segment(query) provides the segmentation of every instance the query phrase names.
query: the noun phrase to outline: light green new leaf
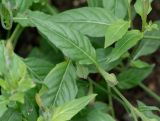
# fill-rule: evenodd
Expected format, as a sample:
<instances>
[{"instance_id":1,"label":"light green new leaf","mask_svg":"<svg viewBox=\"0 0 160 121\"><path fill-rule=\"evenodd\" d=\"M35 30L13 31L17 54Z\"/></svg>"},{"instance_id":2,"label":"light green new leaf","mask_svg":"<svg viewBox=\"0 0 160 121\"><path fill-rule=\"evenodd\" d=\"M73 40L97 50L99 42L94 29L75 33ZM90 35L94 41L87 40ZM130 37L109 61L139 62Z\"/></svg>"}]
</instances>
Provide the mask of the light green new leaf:
<instances>
[{"instance_id":1,"label":"light green new leaf","mask_svg":"<svg viewBox=\"0 0 160 121\"><path fill-rule=\"evenodd\" d=\"M85 34L90 36L97 37L104 36L106 31L106 28L112 23L118 20L117 19L116 17L115 17L109 12L102 8L90 7L83 7L85 8L80 8L66 11L61 13L54 16L53 15L52 21L65 25L66 25L79 31Z\"/></svg>"},{"instance_id":2,"label":"light green new leaf","mask_svg":"<svg viewBox=\"0 0 160 121\"><path fill-rule=\"evenodd\" d=\"M127 31L126 35L125 35L116 43L115 47L110 54L107 60L107 62L112 62L118 59L126 52L132 47L136 45L139 40L142 39L143 35L140 31L136 30L133 30L128 32Z\"/></svg>"},{"instance_id":3,"label":"light green new leaf","mask_svg":"<svg viewBox=\"0 0 160 121\"><path fill-rule=\"evenodd\" d=\"M128 29L130 25L130 23L129 22L120 20L121 21L118 21L114 23L113 23L107 28L105 36L105 48L111 45L115 42L122 38L128 30Z\"/></svg>"},{"instance_id":4,"label":"light green new leaf","mask_svg":"<svg viewBox=\"0 0 160 121\"><path fill-rule=\"evenodd\" d=\"M88 38L80 33L69 28L64 25L57 24L50 20L46 19L47 20L40 19L40 17L46 18L50 17L50 16L40 12L30 12L32 11L28 12L27 16L23 16L26 17L38 28L38 30L46 36L50 42L57 46L66 56L71 58L72 60L79 61L79 63L84 64L88 64L95 63L96 57L95 49L92 46Z\"/></svg>"},{"instance_id":5,"label":"light green new leaf","mask_svg":"<svg viewBox=\"0 0 160 121\"><path fill-rule=\"evenodd\" d=\"M75 70L73 66L70 61L68 62L64 62L57 65L56 66L56 67L52 69L44 80L44 85L45 83L48 88L48 91L43 93L43 89L44 91L46 87L42 87L42 89L40 91L42 100L45 106L48 106L55 105L55 106L63 104L68 101L73 100L76 96L78 89L77 91L76 79L76 75Z\"/></svg>"},{"instance_id":6,"label":"light green new leaf","mask_svg":"<svg viewBox=\"0 0 160 121\"><path fill-rule=\"evenodd\" d=\"M71 118L75 115L87 105L90 101L94 99L96 95L94 94L92 94L92 95L76 99L73 100L67 103L65 103L65 104L58 107L54 110L53 116L51 120L52 121L66 121L71 120Z\"/></svg>"},{"instance_id":7,"label":"light green new leaf","mask_svg":"<svg viewBox=\"0 0 160 121\"><path fill-rule=\"evenodd\" d=\"M154 0L136 0L136 2L134 6L136 11L142 18L143 20L143 17L148 15L151 11L152 10L151 6L151 2Z\"/></svg>"},{"instance_id":8,"label":"light green new leaf","mask_svg":"<svg viewBox=\"0 0 160 121\"><path fill-rule=\"evenodd\" d=\"M114 15L118 17L119 18L124 18L126 16L127 12L127 6L125 0L103 0L103 5L106 10L107 8L107 10L112 12L113 14Z\"/></svg>"},{"instance_id":9,"label":"light green new leaf","mask_svg":"<svg viewBox=\"0 0 160 121\"><path fill-rule=\"evenodd\" d=\"M0 71L3 77L4 77L4 81L1 80L1 83L4 94L5 92L8 99L12 101L18 101L22 103L23 103L24 98L24 92L25 92L30 89L34 87L35 86L28 74L26 66L21 59L21 58L16 55L11 48L10 44L8 42L6 46L5 46L3 41L1 41L0 46L0 57L1 61L0 64L2 64L2 66L0 66Z\"/></svg>"},{"instance_id":10,"label":"light green new leaf","mask_svg":"<svg viewBox=\"0 0 160 121\"><path fill-rule=\"evenodd\" d=\"M115 121L110 115L101 111L97 110L94 110L90 112L87 117L87 121Z\"/></svg>"},{"instance_id":11,"label":"light green new leaf","mask_svg":"<svg viewBox=\"0 0 160 121\"><path fill-rule=\"evenodd\" d=\"M146 35L146 38L142 39L142 40L136 50L133 56L133 58L134 60L142 56L148 55L151 54L157 50L160 46L160 39L159 40L157 39L152 39L152 37L160 38L160 33L159 35L160 31L160 30L152 30L154 31L146 32L144 36L145 37ZM154 23L157 24L159 29L160 27L160 23L159 21Z\"/></svg>"}]
</instances>

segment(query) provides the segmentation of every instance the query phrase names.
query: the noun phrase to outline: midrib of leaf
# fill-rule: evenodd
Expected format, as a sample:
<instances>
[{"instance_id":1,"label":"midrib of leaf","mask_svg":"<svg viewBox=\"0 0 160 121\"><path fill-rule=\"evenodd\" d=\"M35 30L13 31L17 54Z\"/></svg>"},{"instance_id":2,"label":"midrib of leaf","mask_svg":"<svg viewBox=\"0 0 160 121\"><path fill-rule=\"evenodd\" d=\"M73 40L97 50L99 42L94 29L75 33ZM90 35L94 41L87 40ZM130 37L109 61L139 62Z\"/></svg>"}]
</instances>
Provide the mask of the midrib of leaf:
<instances>
[{"instance_id":1,"label":"midrib of leaf","mask_svg":"<svg viewBox=\"0 0 160 121\"><path fill-rule=\"evenodd\" d=\"M66 39L67 37L63 36L62 34L59 34L59 32L57 32L54 30L54 28L52 28L52 25L50 25L46 23L43 23L43 25L41 24L42 22L40 21L40 19L34 18L32 17L32 19L33 19L37 21L37 24L39 22L39 23L42 26L45 25L44 28L46 28L46 26L50 26L50 28L47 29L53 32L68 42L66 41L78 49L77 49L80 50L82 53L85 54L93 63L97 65L97 63L96 60L94 58L92 58L92 56L89 56L89 54L85 52L85 51L75 44L74 42L70 41L68 39ZM36 24L33 22L34 24ZM39 25L38 25L39 26ZM52 29L53 29L53 30ZM70 39L70 38L69 39ZM72 39L71 40L72 40Z\"/></svg>"},{"instance_id":2,"label":"midrib of leaf","mask_svg":"<svg viewBox=\"0 0 160 121\"><path fill-rule=\"evenodd\" d=\"M57 99L62 86L64 81L65 76L68 70L68 66L69 67L71 63L70 59L67 65L64 73L61 79L59 87L57 92L55 96L55 98L53 102L53 105L55 105Z\"/></svg>"},{"instance_id":3,"label":"midrib of leaf","mask_svg":"<svg viewBox=\"0 0 160 121\"><path fill-rule=\"evenodd\" d=\"M94 24L107 25L111 25L104 22L92 21L68 21L70 22L66 21L62 21L58 22L55 23L89 23Z\"/></svg>"}]
</instances>

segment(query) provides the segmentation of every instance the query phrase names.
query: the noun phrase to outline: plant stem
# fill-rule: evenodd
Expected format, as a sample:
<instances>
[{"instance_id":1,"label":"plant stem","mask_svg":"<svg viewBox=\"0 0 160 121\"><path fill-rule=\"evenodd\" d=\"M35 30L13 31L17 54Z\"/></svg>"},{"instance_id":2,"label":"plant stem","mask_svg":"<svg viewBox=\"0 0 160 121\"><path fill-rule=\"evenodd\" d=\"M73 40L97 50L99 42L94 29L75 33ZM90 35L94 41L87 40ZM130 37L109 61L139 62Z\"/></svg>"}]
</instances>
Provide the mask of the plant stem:
<instances>
[{"instance_id":1,"label":"plant stem","mask_svg":"<svg viewBox=\"0 0 160 121\"><path fill-rule=\"evenodd\" d=\"M118 96L124 101L129 108L133 117L134 121L138 121L137 118L137 117L134 111L132 104L130 104L130 103L120 92L116 87L113 87L113 89Z\"/></svg>"},{"instance_id":2,"label":"plant stem","mask_svg":"<svg viewBox=\"0 0 160 121\"><path fill-rule=\"evenodd\" d=\"M92 83L93 85L108 95L110 95L110 94L107 89L93 81L92 79L88 78ZM111 96L116 100L123 105L127 112L128 112L127 105L126 107L125 103L116 96L112 94Z\"/></svg>"},{"instance_id":3,"label":"plant stem","mask_svg":"<svg viewBox=\"0 0 160 121\"><path fill-rule=\"evenodd\" d=\"M159 103L160 101L160 96L159 96L151 90L146 86L144 84L140 83L139 86L145 91L152 97L158 101Z\"/></svg>"},{"instance_id":4,"label":"plant stem","mask_svg":"<svg viewBox=\"0 0 160 121\"><path fill-rule=\"evenodd\" d=\"M23 28L18 24L12 34L8 40L10 42L13 44L13 47L14 49L17 43L17 41L23 30Z\"/></svg>"},{"instance_id":5,"label":"plant stem","mask_svg":"<svg viewBox=\"0 0 160 121\"><path fill-rule=\"evenodd\" d=\"M88 95L93 94L93 84L91 80L91 79L88 78L89 82L89 86ZM95 100L94 98L92 101L91 100L89 104L92 104L90 105L94 104Z\"/></svg>"},{"instance_id":6,"label":"plant stem","mask_svg":"<svg viewBox=\"0 0 160 121\"><path fill-rule=\"evenodd\" d=\"M130 1L128 1L128 18L130 22L130 26L132 29L132 15L131 8Z\"/></svg>"},{"instance_id":7,"label":"plant stem","mask_svg":"<svg viewBox=\"0 0 160 121\"><path fill-rule=\"evenodd\" d=\"M144 38L147 39L160 40L160 37L154 36L149 36L145 35Z\"/></svg>"},{"instance_id":8,"label":"plant stem","mask_svg":"<svg viewBox=\"0 0 160 121\"><path fill-rule=\"evenodd\" d=\"M109 105L111 108L111 113L114 118L115 118L115 114L113 105L112 96L111 88L108 84L108 90L109 96L108 94Z\"/></svg>"}]
</instances>

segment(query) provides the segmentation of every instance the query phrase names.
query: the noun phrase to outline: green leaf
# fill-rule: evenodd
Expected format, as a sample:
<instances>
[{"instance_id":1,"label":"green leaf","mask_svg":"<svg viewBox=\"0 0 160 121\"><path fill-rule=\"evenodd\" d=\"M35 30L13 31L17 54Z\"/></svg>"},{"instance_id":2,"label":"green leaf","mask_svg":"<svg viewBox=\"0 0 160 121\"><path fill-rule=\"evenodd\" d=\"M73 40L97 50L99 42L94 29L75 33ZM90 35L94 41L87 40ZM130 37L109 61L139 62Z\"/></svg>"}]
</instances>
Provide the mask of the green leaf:
<instances>
[{"instance_id":1,"label":"green leaf","mask_svg":"<svg viewBox=\"0 0 160 121\"><path fill-rule=\"evenodd\" d=\"M157 50L160 46L160 40L158 40L152 39L153 36L153 38L155 37L159 37L160 39L160 34L159 36L160 30L152 30L154 31L146 32L144 36L144 37L147 36L146 38L142 39L142 40L136 50L133 56L133 60L134 60L142 56L145 56L151 54ZM154 23L158 25L158 28L160 28L160 22L156 22ZM151 37L151 38L147 38L147 37Z\"/></svg>"},{"instance_id":2,"label":"green leaf","mask_svg":"<svg viewBox=\"0 0 160 121\"><path fill-rule=\"evenodd\" d=\"M139 111L145 115L145 116L154 121L159 121L160 119L160 117L152 112L153 111L159 111L160 113L160 109L158 107L152 106L148 106L146 105L142 102L138 101L138 107Z\"/></svg>"},{"instance_id":3,"label":"green leaf","mask_svg":"<svg viewBox=\"0 0 160 121\"><path fill-rule=\"evenodd\" d=\"M151 6L151 2L154 0L136 0L136 3L134 5L136 11L142 18L143 20L143 17L148 15L151 11L152 10Z\"/></svg>"},{"instance_id":4,"label":"green leaf","mask_svg":"<svg viewBox=\"0 0 160 121\"><path fill-rule=\"evenodd\" d=\"M33 101L31 100L32 96L30 94L26 94L28 95L25 95L25 101L23 105L21 106L21 110L23 115L27 121L37 121L38 114L37 113L36 107ZM35 96L34 94L33 98Z\"/></svg>"},{"instance_id":5,"label":"green leaf","mask_svg":"<svg viewBox=\"0 0 160 121\"><path fill-rule=\"evenodd\" d=\"M135 11L141 16L142 22L142 31L145 31L147 24L147 15L151 12L152 8L151 7L151 2L154 0L136 0L136 3L134 5Z\"/></svg>"},{"instance_id":6,"label":"green leaf","mask_svg":"<svg viewBox=\"0 0 160 121\"><path fill-rule=\"evenodd\" d=\"M128 32L127 31L126 35L123 36L122 39L121 39L116 43L115 47L112 51L108 57L107 62L112 62L118 59L131 48L136 45L139 40L142 39L143 35L144 34L137 30L133 30Z\"/></svg>"},{"instance_id":7,"label":"green leaf","mask_svg":"<svg viewBox=\"0 0 160 121\"><path fill-rule=\"evenodd\" d=\"M81 97L86 96L87 92L88 94L89 81L85 81L81 79L79 79L77 80L78 92L76 97L78 98Z\"/></svg>"},{"instance_id":8,"label":"green leaf","mask_svg":"<svg viewBox=\"0 0 160 121\"><path fill-rule=\"evenodd\" d=\"M53 66L55 65L50 62L43 59L38 58L34 57L30 57L28 58L27 58L24 60L26 65L27 65L27 67L29 70L35 77L36 78L40 81L44 79L52 68L55 67Z\"/></svg>"},{"instance_id":9,"label":"green leaf","mask_svg":"<svg viewBox=\"0 0 160 121\"><path fill-rule=\"evenodd\" d=\"M4 29L9 30L12 28L13 17L11 9L9 8L10 7L5 4L0 4L0 13L1 23Z\"/></svg>"},{"instance_id":10,"label":"green leaf","mask_svg":"<svg viewBox=\"0 0 160 121\"><path fill-rule=\"evenodd\" d=\"M19 112L14 109L9 108L2 116L1 118L0 116L0 121L22 121L22 115L19 113L21 112Z\"/></svg>"},{"instance_id":11,"label":"green leaf","mask_svg":"<svg viewBox=\"0 0 160 121\"><path fill-rule=\"evenodd\" d=\"M43 21L43 19L39 19L39 17L44 17L45 19L48 15L45 14L40 12L32 12L30 11L26 17L38 28L38 30L46 36L50 42L57 46L66 56L71 58L72 60L79 61L79 63L84 64L97 63L95 62L96 58L95 50L92 46L88 38L80 33L69 28L63 25L58 24L51 22L53 21L47 20Z\"/></svg>"},{"instance_id":12,"label":"green leaf","mask_svg":"<svg viewBox=\"0 0 160 121\"><path fill-rule=\"evenodd\" d=\"M8 99L1 95L0 96L0 106L1 108L0 113L0 117L4 114L7 109Z\"/></svg>"},{"instance_id":13,"label":"green leaf","mask_svg":"<svg viewBox=\"0 0 160 121\"><path fill-rule=\"evenodd\" d=\"M42 89L40 91L42 100L45 106L58 105L64 104L64 103L74 99L76 96L77 92L76 77L75 70L71 62L70 61L68 62L64 62L57 65L56 66L56 67L52 69L44 80L44 82L47 86L48 87L48 91L44 93L43 94L43 89L44 91L46 87L42 87Z\"/></svg>"},{"instance_id":14,"label":"green leaf","mask_svg":"<svg viewBox=\"0 0 160 121\"><path fill-rule=\"evenodd\" d=\"M119 79L118 87L122 89L128 89L132 88L136 86L141 82L150 74L151 74L152 70L153 70L153 66L148 66L150 67L140 68L131 68L124 71L120 73L117 77L118 81Z\"/></svg>"},{"instance_id":15,"label":"green leaf","mask_svg":"<svg viewBox=\"0 0 160 121\"><path fill-rule=\"evenodd\" d=\"M37 47L33 48L31 52L28 57L34 58L38 58L45 61L52 63L52 64L56 64L61 62L65 60L64 59L63 55L53 44L49 42L47 38L45 37L40 33L42 37L38 38L40 39L39 47Z\"/></svg>"},{"instance_id":16,"label":"green leaf","mask_svg":"<svg viewBox=\"0 0 160 121\"><path fill-rule=\"evenodd\" d=\"M134 60L136 61L131 61L131 64L130 64L132 67L141 68L149 67L150 65L147 63L143 61L139 60Z\"/></svg>"},{"instance_id":17,"label":"green leaf","mask_svg":"<svg viewBox=\"0 0 160 121\"><path fill-rule=\"evenodd\" d=\"M24 15L23 14L23 18L26 18L26 20L31 21L33 25L37 27L39 31L45 35L51 43L52 43L64 53L64 55L65 55L75 61L78 61L80 65L81 64L93 64L97 66L99 69L96 59L96 55L95 50L92 46L88 38L82 34L75 30L67 27L67 26L61 24L57 24L53 22L48 19L44 21L43 19L46 18L50 18L50 16L40 12L35 12L27 11L29 12ZM110 81L108 82L114 84L116 83L114 79L115 79L115 75L114 77L112 73L111 75L106 72L105 72L106 74L103 74L103 76L107 74L108 76L105 76L106 81ZM109 77L108 79L106 78ZM100 68L99 70L101 70Z\"/></svg>"},{"instance_id":18,"label":"green leaf","mask_svg":"<svg viewBox=\"0 0 160 121\"><path fill-rule=\"evenodd\" d=\"M102 0L87 0L88 6L91 7L102 7Z\"/></svg>"},{"instance_id":19,"label":"green leaf","mask_svg":"<svg viewBox=\"0 0 160 121\"><path fill-rule=\"evenodd\" d=\"M113 15L117 16L119 18L124 18L126 16L127 12L127 4L126 6L125 0L103 0L103 4L104 8L108 10L109 11L111 11Z\"/></svg>"},{"instance_id":20,"label":"green leaf","mask_svg":"<svg viewBox=\"0 0 160 121\"><path fill-rule=\"evenodd\" d=\"M122 38L128 30L128 29L130 25L130 23L126 21L121 21L123 20L119 21L118 21L112 24L107 28L105 36L105 48L111 45L115 42Z\"/></svg>"},{"instance_id":21,"label":"green leaf","mask_svg":"<svg viewBox=\"0 0 160 121\"><path fill-rule=\"evenodd\" d=\"M110 115L101 111L95 110L94 110L90 112L87 117L88 121L115 121Z\"/></svg>"},{"instance_id":22,"label":"green leaf","mask_svg":"<svg viewBox=\"0 0 160 121\"><path fill-rule=\"evenodd\" d=\"M65 103L65 104L58 107L54 110L53 116L51 120L54 121L66 121L71 120L71 118L75 115L87 105L90 101L94 99L96 95L94 94L84 97L76 99L73 100L67 103Z\"/></svg>"},{"instance_id":23,"label":"green leaf","mask_svg":"<svg viewBox=\"0 0 160 121\"><path fill-rule=\"evenodd\" d=\"M79 31L83 33L84 34L95 37L100 37L105 35L106 29L106 28L114 22L117 21L117 18L115 17L109 12L102 8L90 7L83 7L85 8L80 8L66 11L61 13L54 16L53 15L52 21L65 25L66 25Z\"/></svg>"}]
</instances>

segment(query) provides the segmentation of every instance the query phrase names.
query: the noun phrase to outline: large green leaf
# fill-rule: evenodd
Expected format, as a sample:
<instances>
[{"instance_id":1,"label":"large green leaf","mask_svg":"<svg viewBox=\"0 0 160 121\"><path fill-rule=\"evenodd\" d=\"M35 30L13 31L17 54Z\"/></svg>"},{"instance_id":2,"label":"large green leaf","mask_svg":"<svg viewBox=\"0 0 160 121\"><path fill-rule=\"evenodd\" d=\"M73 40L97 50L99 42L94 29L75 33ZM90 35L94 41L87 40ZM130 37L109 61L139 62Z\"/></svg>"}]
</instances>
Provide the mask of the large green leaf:
<instances>
[{"instance_id":1,"label":"large green leaf","mask_svg":"<svg viewBox=\"0 0 160 121\"><path fill-rule=\"evenodd\" d=\"M94 99L96 95L92 94L94 95L91 95L84 97L76 99L64 104L64 105L57 107L54 111L53 116L51 120L54 121L66 121L71 120L71 118L75 115L87 105L90 101Z\"/></svg>"},{"instance_id":2,"label":"large green leaf","mask_svg":"<svg viewBox=\"0 0 160 121\"><path fill-rule=\"evenodd\" d=\"M26 14L22 15L21 16L23 20L23 22L21 23L21 21L16 18L16 21L20 23L20 24L23 24L27 25L29 21L31 24L28 25L32 26L36 26L40 32L46 36L50 42L51 43L52 43L62 51L65 55L73 60L78 62L81 64L92 64L96 65L99 71L105 79L108 82L113 85L117 83L115 79L115 77L112 73L111 75L106 72L100 67L99 66L96 60L96 54L95 50L92 46L88 38L79 32L66 26L62 24L58 24L51 21L50 16L41 12L36 12L28 11ZM45 17L45 21L44 19Z\"/></svg>"},{"instance_id":3,"label":"large green leaf","mask_svg":"<svg viewBox=\"0 0 160 121\"><path fill-rule=\"evenodd\" d=\"M139 68L131 68L124 71L120 73L117 77L119 81L118 86L119 88L124 89L128 89L132 88L136 86L141 82L150 74L151 74L153 67L154 66L147 66L149 67Z\"/></svg>"},{"instance_id":4,"label":"large green leaf","mask_svg":"<svg viewBox=\"0 0 160 121\"><path fill-rule=\"evenodd\" d=\"M118 19L115 17L109 12L102 8L90 7L83 7L85 8L80 8L66 11L59 14L55 16L53 16L52 21L57 22L64 25L68 25L68 26L77 30L81 32L90 36L97 37L106 35L105 34L107 26L116 21Z\"/></svg>"},{"instance_id":5,"label":"large green leaf","mask_svg":"<svg viewBox=\"0 0 160 121\"><path fill-rule=\"evenodd\" d=\"M46 87L44 85L40 91L42 100L43 101L45 106L58 105L64 104L66 102L71 100L75 98L77 93L76 76L75 70L73 66L70 61L68 62L64 62L57 65L55 66L57 67L53 68L44 80L44 82L48 88L48 90L47 92L43 92L43 89L44 91Z\"/></svg>"},{"instance_id":6,"label":"large green leaf","mask_svg":"<svg viewBox=\"0 0 160 121\"><path fill-rule=\"evenodd\" d=\"M136 45L139 40L142 39L143 35L140 31L136 30L133 30L128 32L127 31L126 35L123 36L122 39L121 39L116 43L115 47L112 51L108 57L107 62L111 62L116 60L118 59L132 47Z\"/></svg>"},{"instance_id":7,"label":"large green leaf","mask_svg":"<svg viewBox=\"0 0 160 121\"><path fill-rule=\"evenodd\" d=\"M112 12L112 14L120 18L124 18L126 16L127 12L127 6L125 0L103 0L103 5L106 10L107 8L107 10Z\"/></svg>"},{"instance_id":8,"label":"large green leaf","mask_svg":"<svg viewBox=\"0 0 160 121\"><path fill-rule=\"evenodd\" d=\"M128 30L128 29L130 25L130 23L126 21L121 21L123 20L119 21L118 21L112 24L107 28L105 36L105 47L107 47L111 45L115 42L122 38Z\"/></svg>"},{"instance_id":9,"label":"large green leaf","mask_svg":"<svg viewBox=\"0 0 160 121\"><path fill-rule=\"evenodd\" d=\"M24 14L24 18L28 17L27 22L28 20L30 21L37 27L39 31L45 35L51 43L55 44L64 54L72 59L72 60L79 61L79 63L88 64L95 63L96 57L95 50L92 46L88 38L80 33L69 28L64 25L57 24L50 20L47 19L45 20L39 18L48 18L48 15L45 14L40 12L33 12L29 11L26 16Z\"/></svg>"},{"instance_id":10,"label":"large green leaf","mask_svg":"<svg viewBox=\"0 0 160 121\"><path fill-rule=\"evenodd\" d=\"M17 111L14 109L9 108L4 114L1 118L0 116L0 121L22 121L22 117L21 113Z\"/></svg>"},{"instance_id":11,"label":"large green leaf","mask_svg":"<svg viewBox=\"0 0 160 121\"><path fill-rule=\"evenodd\" d=\"M134 60L140 57L141 56L143 56L151 54L157 50L160 46L160 39L158 40L159 39L154 39L154 37L156 38L160 38L160 30L152 30L154 31L146 32L144 36L145 37L146 35L146 38L145 38L141 41L134 54L133 58ZM160 23L159 21L154 23L157 24L159 29L160 27ZM153 36L153 40L152 38Z\"/></svg>"}]
</instances>

